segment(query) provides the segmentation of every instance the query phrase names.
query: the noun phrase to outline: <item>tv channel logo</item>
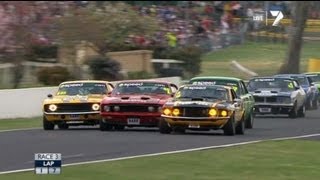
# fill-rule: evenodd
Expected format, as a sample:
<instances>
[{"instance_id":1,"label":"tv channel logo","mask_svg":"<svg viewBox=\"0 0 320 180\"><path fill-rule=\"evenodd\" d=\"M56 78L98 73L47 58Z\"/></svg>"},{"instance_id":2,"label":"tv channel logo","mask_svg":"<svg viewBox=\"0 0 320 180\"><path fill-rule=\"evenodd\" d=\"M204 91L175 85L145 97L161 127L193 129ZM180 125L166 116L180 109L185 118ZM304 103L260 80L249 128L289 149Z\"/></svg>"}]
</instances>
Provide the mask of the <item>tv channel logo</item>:
<instances>
[{"instance_id":1,"label":"tv channel logo","mask_svg":"<svg viewBox=\"0 0 320 180\"><path fill-rule=\"evenodd\" d=\"M34 155L35 165L35 174L60 174L61 172L62 158L61 153L37 153Z\"/></svg>"},{"instance_id":2,"label":"tv channel logo","mask_svg":"<svg viewBox=\"0 0 320 180\"><path fill-rule=\"evenodd\" d=\"M284 17L283 13L281 11L277 10L271 10L269 11L272 17L275 17L275 19L272 24L272 26L278 26L280 22ZM268 25L268 12L266 11L264 12L255 12L253 16L253 21L257 21L261 22L265 21L266 25Z\"/></svg>"}]
</instances>

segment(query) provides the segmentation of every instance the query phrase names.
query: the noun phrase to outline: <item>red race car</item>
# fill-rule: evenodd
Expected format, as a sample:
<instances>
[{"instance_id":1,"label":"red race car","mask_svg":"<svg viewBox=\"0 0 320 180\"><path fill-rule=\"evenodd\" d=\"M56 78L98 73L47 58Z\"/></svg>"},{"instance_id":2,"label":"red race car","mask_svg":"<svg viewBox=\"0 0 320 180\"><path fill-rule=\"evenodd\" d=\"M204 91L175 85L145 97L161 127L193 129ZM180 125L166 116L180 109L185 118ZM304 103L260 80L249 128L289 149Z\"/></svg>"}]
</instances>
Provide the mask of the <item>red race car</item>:
<instances>
[{"instance_id":1,"label":"red race car","mask_svg":"<svg viewBox=\"0 0 320 180\"><path fill-rule=\"evenodd\" d=\"M149 127L157 127L160 119L161 113L161 109L164 104L169 98L173 97L173 95L178 88L175 84L167 82L146 80L129 80L127 81L122 81L116 84L116 85L109 97L104 98L101 103L101 113L102 119L100 122L100 130L104 131L113 129L118 130L123 130L125 126L132 127L138 126Z\"/></svg>"}]
</instances>

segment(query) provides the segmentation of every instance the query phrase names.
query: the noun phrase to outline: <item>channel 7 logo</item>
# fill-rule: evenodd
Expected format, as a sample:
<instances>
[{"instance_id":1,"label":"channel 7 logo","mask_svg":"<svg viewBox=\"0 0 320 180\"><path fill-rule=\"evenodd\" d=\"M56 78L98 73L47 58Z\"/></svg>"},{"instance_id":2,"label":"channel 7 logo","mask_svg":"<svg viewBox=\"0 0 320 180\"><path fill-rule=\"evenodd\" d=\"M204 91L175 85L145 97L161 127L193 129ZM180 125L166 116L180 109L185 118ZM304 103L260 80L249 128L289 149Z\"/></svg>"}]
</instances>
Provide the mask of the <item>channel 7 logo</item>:
<instances>
[{"instance_id":1,"label":"channel 7 logo","mask_svg":"<svg viewBox=\"0 0 320 180\"><path fill-rule=\"evenodd\" d=\"M275 17L275 19L272 25L273 26L278 26L279 22L284 18L284 16L282 12L278 10L271 10L269 11L272 17ZM261 21L259 22L265 21L267 26L268 24L268 12L266 11L265 13L261 12L259 13L255 13L253 16L253 21ZM265 15L265 19L264 17Z\"/></svg>"}]
</instances>

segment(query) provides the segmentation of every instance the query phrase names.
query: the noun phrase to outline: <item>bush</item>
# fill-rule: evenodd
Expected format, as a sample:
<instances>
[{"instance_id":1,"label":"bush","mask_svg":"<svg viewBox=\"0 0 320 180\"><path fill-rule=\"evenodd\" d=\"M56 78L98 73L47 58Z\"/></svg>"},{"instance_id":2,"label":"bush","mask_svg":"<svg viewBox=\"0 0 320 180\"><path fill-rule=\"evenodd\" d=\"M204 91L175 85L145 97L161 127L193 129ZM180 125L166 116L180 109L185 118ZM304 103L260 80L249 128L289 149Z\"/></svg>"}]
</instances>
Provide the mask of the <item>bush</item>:
<instances>
[{"instance_id":1,"label":"bush","mask_svg":"<svg viewBox=\"0 0 320 180\"><path fill-rule=\"evenodd\" d=\"M186 77L184 78L189 78L194 76L200 73L201 67L201 56L203 52L199 47L193 46L187 46L185 47L180 47L172 49L165 49L161 47L158 47L154 49L153 57L157 59L172 59L179 60L184 62L184 64L181 64L181 66L185 72L184 74Z\"/></svg>"},{"instance_id":2,"label":"bush","mask_svg":"<svg viewBox=\"0 0 320 180\"><path fill-rule=\"evenodd\" d=\"M60 83L71 79L71 76L67 68L56 66L58 67L45 67L38 71L37 76L39 81L45 85L59 85Z\"/></svg>"},{"instance_id":3,"label":"bush","mask_svg":"<svg viewBox=\"0 0 320 180\"><path fill-rule=\"evenodd\" d=\"M114 60L113 60L106 56L96 56L92 57L87 60L87 64L89 65L91 72L93 75L94 79L99 80L105 80L109 81L118 80L122 79L122 76L120 72L121 68L121 64Z\"/></svg>"},{"instance_id":4,"label":"bush","mask_svg":"<svg viewBox=\"0 0 320 180\"><path fill-rule=\"evenodd\" d=\"M155 78L156 76L154 74L143 71L140 71L136 72L128 72L128 79L142 79Z\"/></svg>"},{"instance_id":5,"label":"bush","mask_svg":"<svg viewBox=\"0 0 320 180\"><path fill-rule=\"evenodd\" d=\"M46 59L56 59L58 55L58 46L56 45L42 46L44 45L34 45L29 49L31 49L29 53L27 55L28 60L33 61L45 61L46 63Z\"/></svg>"}]
</instances>

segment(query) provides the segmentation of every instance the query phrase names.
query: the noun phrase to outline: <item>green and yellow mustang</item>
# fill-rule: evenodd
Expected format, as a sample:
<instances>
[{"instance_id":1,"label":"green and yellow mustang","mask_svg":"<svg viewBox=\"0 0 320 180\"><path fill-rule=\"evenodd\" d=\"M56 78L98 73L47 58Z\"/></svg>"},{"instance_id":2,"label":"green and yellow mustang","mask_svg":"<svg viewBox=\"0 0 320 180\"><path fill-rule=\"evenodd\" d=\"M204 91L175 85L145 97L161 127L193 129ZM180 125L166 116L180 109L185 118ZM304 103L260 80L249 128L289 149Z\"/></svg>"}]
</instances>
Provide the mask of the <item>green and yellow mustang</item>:
<instances>
[{"instance_id":1,"label":"green and yellow mustang","mask_svg":"<svg viewBox=\"0 0 320 180\"><path fill-rule=\"evenodd\" d=\"M205 85L205 84L210 85L220 85L229 86L233 88L236 93L241 99L244 103L245 115L245 127L249 129L253 128L253 124L254 118L253 114L254 110L254 106L255 102L253 97L248 91L245 83L242 79L231 77L210 76L206 76L208 77L195 77L191 79L187 84Z\"/></svg>"},{"instance_id":2,"label":"green and yellow mustang","mask_svg":"<svg viewBox=\"0 0 320 180\"><path fill-rule=\"evenodd\" d=\"M307 77L311 79L312 83L314 83L314 84L317 88L319 91L320 93L320 72L310 72L306 73L303 73L307 75ZM318 99L320 103L320 95L318 98Z\"/></svg>"}]
</instances>

